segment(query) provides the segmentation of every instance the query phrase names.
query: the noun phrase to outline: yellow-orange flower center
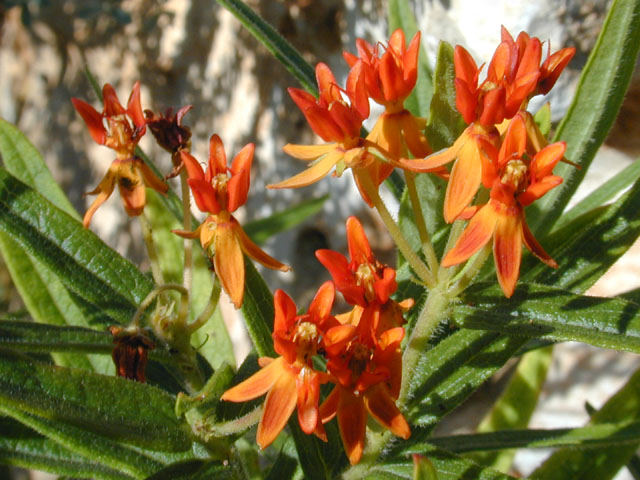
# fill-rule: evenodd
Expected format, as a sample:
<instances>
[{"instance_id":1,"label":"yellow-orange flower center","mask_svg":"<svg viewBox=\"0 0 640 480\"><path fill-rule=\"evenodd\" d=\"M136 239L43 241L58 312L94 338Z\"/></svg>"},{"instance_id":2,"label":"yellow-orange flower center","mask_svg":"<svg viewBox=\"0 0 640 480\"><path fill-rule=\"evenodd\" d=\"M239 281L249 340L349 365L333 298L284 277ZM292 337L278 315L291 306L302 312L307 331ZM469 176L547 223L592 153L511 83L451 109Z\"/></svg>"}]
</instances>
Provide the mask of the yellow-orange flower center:
<instances>
[{"instance_id":1,"label":"yellow-orange flower center","mask_svg":"<svg viewBox=\"0 0 640 480\"><path fill-rule=\"evenodd\" d=\"M523 161L518 159L519 160L512 160L508 162L504 169L501 177L501 181L503 184L512 186L515 193L522 193L528 186L529 181L528 166Z\"/></svg>"},{"instance_id":2,"label":"yellow-orange flower center","mask_svg":"<svg viewBox=\"0 0 640 480\"><path fill-rule=\"evenodd\" d=\"M374 287L375 279L373 267L368 263L364 264L360 264L357 269L355 273L356 280L356 284L365 288L365 296L366 300L370 302L375 299L375 292Z\"/></svg>"},{"instance_id":3,"label":"yellow-orange flower center","mask_svg":"<svg viewBox=\"0 0 640 480\"><path fill-rule=\"evenodd\" d=\"M133 156L136 144L134 136L134 131L125 114L120 114L108 118L109 130L109 134L107 139L105 145L117 152L118 158L128 158Z\"/></svg>"},{"instance_id":4,"label":"yellow-orange flower center","mask_svg":"<svg viewBox=\"0 0 640 480\"><path fill-rule=\"evenodd\" d=\"M319 336L317 326L313 323L304 321L298 324L293 340L297 346L297 360L306 364L311 360L311 357L317 353L317 347Z\"/></svg>"}]
</instances>

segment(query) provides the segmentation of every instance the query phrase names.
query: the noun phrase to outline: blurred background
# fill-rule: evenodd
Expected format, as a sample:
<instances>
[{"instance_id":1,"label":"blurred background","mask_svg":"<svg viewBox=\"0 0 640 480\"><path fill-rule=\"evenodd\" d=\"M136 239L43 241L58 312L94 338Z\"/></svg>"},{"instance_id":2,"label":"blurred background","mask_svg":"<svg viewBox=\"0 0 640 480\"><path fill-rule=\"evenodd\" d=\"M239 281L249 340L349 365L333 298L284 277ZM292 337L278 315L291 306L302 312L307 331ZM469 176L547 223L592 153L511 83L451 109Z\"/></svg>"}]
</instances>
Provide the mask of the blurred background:
<instances>
[{"instance_id":1,"label":"blurred background","mask_svg":"<svg viewBox=\"0 0 640 480\"><path fill-rule=\"evenodd\" d=\"M192 128L192 154L206 162L209 135L219 133L231 159L246 142L256 143L249 202L239 213L240 221L262 218L308 198L331 194L321 211L295 229L273 237L265 246L269 253L295 268L292 274L264 272L272 288L285 288L301 306L307 304L320 282L330 277L312 255L318 247L345 251L344 222L349 215L359 215L378 256L393 264L392 243L374 213L363 205L348 172L340 179L328 178L304 189L268 191L263 187L297 173L304 165L282 153L283 144L318 142L285 89L298 83L224 8L208 0L0 0L0 117L18 126L42 153L48 165L78 211L84 212L93 198L83 196L97 185L114 157L111 151L94 143L69 99L79 97L102 109L84 73L88 67L101 84L112 83L124 104L135 81L142 82L142 107L159 112L189 104L194 106L182 122ZM560 119L571 101L573 89L603 22L609 1L541 0L534 2L522 0L410 0L422 34L422 45L433 63L439 40L465 46L479 63L488 62L500 38L500 25L506 26L514 37L522 30L550 43L552 51L573 45L578 51L550 97L554 120ZM341 51L355 51L355 39L361 37L373 43L388 39L386 0L252 0L247 3L270 23L312 63L327 62L340 81L348 72ZM587 397L596 408L621 384L637 362L636 357L571 345L556 349L554 365L533 426L542 427L576 426L587 419L582 405ZM599 157L595 161L580 196L617 172L640 154L640 76L637 70L620 117ZM137 222L126 217L117 193L93 217L91 228L114 249L145 268L145 256ZM640 285L640 255L636 247L590 292L600 295L613 295ZM16 310L21 307L5 268L0 268L0 311ZM226 317L241 359L249 347L232 308L226 307ZM171 168L169 155L152 144L149 134L140 144L166 174ZM452 423L451 428L469 432L481 416ZM534 456L516 459L524 474L540 459ZM600 387L593 388L595 379L610 378Z\"/></svg>"}]
</instances>

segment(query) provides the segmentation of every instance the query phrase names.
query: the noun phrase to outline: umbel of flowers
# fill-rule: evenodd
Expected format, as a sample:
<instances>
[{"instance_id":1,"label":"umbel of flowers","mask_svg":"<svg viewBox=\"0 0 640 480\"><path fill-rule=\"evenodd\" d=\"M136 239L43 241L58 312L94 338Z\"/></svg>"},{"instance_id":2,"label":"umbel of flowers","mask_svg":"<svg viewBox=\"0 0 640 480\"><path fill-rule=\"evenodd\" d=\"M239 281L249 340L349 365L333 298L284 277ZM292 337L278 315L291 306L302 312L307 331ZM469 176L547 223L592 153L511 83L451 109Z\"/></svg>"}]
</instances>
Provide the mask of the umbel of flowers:
<instances>
[{"instance_id":1,"label":"umbel of flowers","mask_svg":"<svg viewBox=\"0 0 640 480\"><path fill-rule=\"evenodd\" d=\"M403 106L417 83L420 34L416 34L407 47L404 32L396 29L385 46L357 39L357 55L343 52L350 69L343 88L325 63L316 65L318 96L290 87L289 93L316 134L326 143L319 145L285 145L284 150L292 156L311 162L307 169L268 188L298 188L318 181L332 171L338 176L351 167L358 190L367 206L376 208L410 268L414 280L430 289L451 287L446 269L465 262L492 242L498 282L506 297L512 296L518 280L523 244L547 266L558 266L537 241L527 225L525 209L563 181L552 170L565 157L565 142L549 143L526 108L532 96L548 93L574 54L574 49L561 49L542 60L543 42L523 32L515 40L503 27L501 42L487 68L486 78L480 82L481 69L463 47L457 46L454 53L456 106L468 126L449 148L433 153L425 134L426 119L415 116ZM222 401L244 402L266 395L257 432L257 442L262 449L273 443L295 410L301 431L327 441L325 425L336 418L346 455L352 465L362 460L369 417L396 436L407 440L412 431L401 409L406 378L403 368L404 313L413 306L413 300L397 298L396 270L376 259L359 219L350 216L346 224L349 258L333 250L318 250L315 255L333 278L320 286L307 311L299 313L293 300L282 289L274 293L273 345L278 358L260 357L260 371L223 392ZM147 350L156 344L138 327L141 312L158 296L158 305L167 301L158 293L173 289L181 293L182 303L175 323L167 322L155 335L190 359L196 359L188 337L205 323L216 308L221 287L238 309L243 304L245 285L244 254L271 269L286 271L290 268L263 252L247 235L233 214L248 201L254 144L243 146L229 166L222 140L215 134L210 137L206 171L190 152L191 130L181 123L190 106L160 116L148 110L142 115L140 88L136 82L125 110L110 84L103 87L104 107L101 113L78 98L72 101L95 141L116 151L116 158L93 194L99 194L84 216L85 228L96 211L118 185L128 215L141 215L146 203L145 185L165 195L168 188L136 154L137 144L148 126L161 147L170 153L174 167L168 177L181 175L184 228L173 232L187 239L198 239L206 256L210 258L216 279L209 304L194 323L185 322L189 307L191 242L185 242L184 286L162 284L161 275L153 275L159 285L142 304L129 329L112 329L116 345L113 356L119 375L144 382ZM446 222L469 221L440 261L431 244L414 179L415 174L434 174L448 180L442 215ZM403 169L425 260L413 251L379 196L379 189L395 168ZM370 99L385 107L368 136L363 135L363 123L370 116ZM191 228L190 193L206 219L195 229ZM350 307L340 314L333 313L336 289ZM469 267L468 272L478 272L481 264Z\"/></svg>"}]
</instances>

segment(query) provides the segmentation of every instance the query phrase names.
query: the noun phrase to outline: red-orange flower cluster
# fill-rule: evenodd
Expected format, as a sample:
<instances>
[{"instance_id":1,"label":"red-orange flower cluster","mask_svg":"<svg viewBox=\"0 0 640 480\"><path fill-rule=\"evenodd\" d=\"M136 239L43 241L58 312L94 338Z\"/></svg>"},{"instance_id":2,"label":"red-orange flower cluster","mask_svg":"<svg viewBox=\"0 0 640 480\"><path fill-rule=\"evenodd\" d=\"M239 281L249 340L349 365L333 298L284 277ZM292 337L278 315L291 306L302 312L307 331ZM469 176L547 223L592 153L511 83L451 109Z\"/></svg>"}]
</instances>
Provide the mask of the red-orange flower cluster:
<instances>
[{"instance_id":1,"label":"red-orange flower cluster","mask_svg":"<svg viewBox=\"0 0 640 480\"><path fill-rule=\"evenodd\" d=\"M262 449L270 444L281 430L297 405L299 425L305 433L313 433L327 440L323 425L336 416L346 453L352 464L359 462L363 451L368 413L380 424L406 440L410 435L410 428L396 404L402 375L400 344L404 336L402 310L413 305L411 300L398 304L389 297L397 288L394 270L380 263L373 255L361 224L354 216L347 221L347 232L351 261L347 261L340 253L320 249L316 255L330 271L345 300L354 306L353 310L337 317L330 316L336 289L333 282L327 282L320 287L306 314L296 315L296 308L291 299L280 289L275 293L274 349L281 355L278 359L261 358L259 362L263 369L223 394L222 400L238 402L250 400L268 392L258 430L257 440ZM329 382L336 385L320 406L320 384ZM315 370L311 358L316 355L322 355L326 360L326 372Z\"/></svg>"},{"instance_id":2,"label":"red-orange flower cluster","mask_svg":"<svg viewBox=\"0 0 640 480\"><path fill-rule=\"evenodd\" d=\"M140 85L136 82L129 98L126 110L120 103L113 87L108 84L104 84L103 91L104 110L100 113L83 100L72 98L72 103L87 125L92 138L99 144L104 145L116 151L116 157L105 176L96 189L88 193L98 195L84 216L83 225L87 228L95 211L109 198L116 184L118 186L126 212L131 216L141 215L146 203L145 185L163 194L167 192L168 186L158 178L144 162L135 155L135 148L147 129L140 102ZM105 128L105 121L109 128Z\"/></svg>"},{"instance_id":3,"label":"red-orange flower cluster","mask_svg":"<svg viewBox=\"0 0 640 480\"><path fill-rule=\"evenodd\" d=\"M210 139L208 168L205 173L199 162L188 152L181 150L180 154L188 174L188 180L198 208L209 215L194 232L177 230L173 232L185 238L199 238L203 248L213 260L214 267L222 285L236 307L240 308L243 300L245 274L243 252L266 267L287 272L290 268L268 255L248 237L237 220L230 214L246 202L250 183L250 172L255 146L251 144L246 145L235 157L229 169L223 144L218 135L213 135Z\"/></svg>"}]
</instances>

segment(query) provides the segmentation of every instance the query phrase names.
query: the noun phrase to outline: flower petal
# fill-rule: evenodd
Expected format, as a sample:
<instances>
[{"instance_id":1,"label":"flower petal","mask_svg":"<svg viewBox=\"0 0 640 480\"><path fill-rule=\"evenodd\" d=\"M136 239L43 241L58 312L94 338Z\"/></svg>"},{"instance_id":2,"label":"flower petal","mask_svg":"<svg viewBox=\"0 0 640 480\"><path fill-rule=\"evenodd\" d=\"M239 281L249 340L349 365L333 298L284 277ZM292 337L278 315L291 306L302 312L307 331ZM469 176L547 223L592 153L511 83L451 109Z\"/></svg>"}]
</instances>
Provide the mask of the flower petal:
<instances>
[{"instance_id":1,"label":"flower petal","mask_svg":"<svg viewBox=\"0 0 640 480\"><path fill-rule=\"evenodd\" d=\"M470 138L469 141L465 142L459 152L458 157L452 169L445 196L444 209L443 213L445 221L451 224L461 212L470 204L477 192L482 179L482 153L479 145L474 138Z\"/></svg>"},{"instance_id":2,"label":"flower petal","mask_svg":"<svg viewBox=\"0 0 640 480\"><path fill-rule=\"evenodd\" d=\"M274 295L274 308L275 312L274 321L274 332L283 331L287 331L292 322L296 316L297 312L296 305L286 292L280 289L277 289Z\"/></svg>"},{"instance_id":3,"label":"flower petal","mask_svg":"<svg viewBox=\"0 0 640 480\"><path fill-rule=\"evenodd\" d=\"M127 106L127 113L132 120L138 131L138 137L144 134L146 130L146 123L141 105L140 94L140 82L136 81L132 89Z\"/></svg>"},{"instance_id":4,"label":"flower petal","mask_svg":"<svg viewBox=\"0 0 640 480\"><path fill-rule=\"evenodd\" d=\"M216 214L220 212L220 208L218 204L214 190L210 183L202 179L189 178L187 182L190 187L197 205L202 212L206 212Z\"/></svg>"},{"instance_id":5,"label":"flower petal","mask_svg":"<svg viewBox=\"0 0 640 480\"><path fill-rule=\"evenodd\" d=\"M349 252L352 261L358 264L366 264L373 255L363 227L358 218L354 216L350 216L347 220L346 225L346 229Z\"/></svg>"},{"instance_id":6,"label":"flower petal","mask_svg":"<svg viewBox=\"0 0 640 480\"><path fill-rule=\"evenodd\" d=\"M265 400L262 417L258 426L256 441L262 450L272 443L280 432L284 427L296 407L297 400L295 376L287 369L282 369L280 374L269 391Z\"/></svg>"},{"instance_id":7,"label":"flower petal","mask_svg":"<svg viewBox=\"0 0 640 480\"><path fill-rule=\"evenodd\" d=\"M326 423L332 419L333 419L337 412L337 409L340 397L340 392L341 388L339 386L335 386L326 398L319 408L319 414L322 424Z\"/></svg>"},{"instance_id":8,"label":"flower petal","mask_svg":"<svg viewBox=\"0 0 640 480\"><path fill-rule=\"evenodd\" d=\"M267 185L267 188L275 189L288 188L297 188L307 186L323 178L336 164L340 160L344 154L344 152L340 150L334 150L321 159L314 163L307 169L292 177L276 184Z\"/></svg>"},{"instance_id":9,"label":"flower petal","mask_svg":"<svg viewBox=\"0 0 640 480\"><path fill-rule=\"evenodd\" d=\"M232 402L245 402L256 398L265 394L272 386L279 377L283 375L284 368L282 357L280 356L245 380L224 392L220 400Z\"/></svg>"},{"instance_id":10,"label":"flower petal","mask_svg":"<svg viewBox=\"0 0 640 480\"><path fill-rule=\"evenodd\" d=\"M258 245L253 242L233 216L231 221L232 221L237 238L243 251L251 258L268 268L285 272L290 270L292 268L280 262L263 251Z\"/></svg>"},{"instance_id":11,"label":"flower petal","mask_svg":"<svg viewBox=\"0 0 640 480\"><path fill-rule=\"evenodd\" d=\"M251 167L254 155L255 145L251 143L244 146L235 157L232 163L231 170L231 178L228 183L227 189L228 193L228 211L232 212L242 205L246 203L248 195L248 191L250 186L250 177Z\"/></svg>"},{"instance_id":12,"label":"flower petal","mask_svg":"<svg viewBox=\"0 0 640 480\"><path fill-rule=\"evenodd\" d=\"M321 285L310 304L308 311L309 314L319 320L323 320L330 316L331 310L332 309L335 297L335 286L333 282L327 281Z\"/></svg>"},{"instance_id":13,"label":"flower petal","mask_svg":"<svg viewBox=\"0 0 640 480\"><path fill-rule=\"evenodd\" d=\"M103 95L104 110L103 114L107 117L122 115L124 115L126 112L120 103L116 93L113 87L109 84L105 84L102 91Z\"/></svg>"},{"instance_id":14,"label":"flower petal","mask_svg":"<svg viewBox=\"0 0 640 480\"><path fill-rule=\"evenodd\" d=\"M496 212L489 203L480 209L473 217L452 249L447 253L442 262L443 267L449 267L460 263L466 260L488 243L494 233L498 217Z\"/></svg>"},{"instance_id":15,"label":"flower petal","mask_svg":"<svg viewBox=\"0 0 640 480\"><path fill-rule=\"evenodd\" d=\"M524 242L526 247L538 258L544 263L553 268L558 268L558 265L542 247L537 241L530 230L523 216L521 221L522 227L522 238Z\"/></svg>"},{"instance_id":16,"label":"flower petal","mask_svg":"<svg viewBox=\"0 0 640 480\"><path fill-rule=\"evenodd\" d=\"M362 398L356 396L348 390L341 388L338 402L337 411L338 423L343 444L346 453L349 460L352 465L359 462L363 453L366 428L367 415L364 403Z\"/></svg>"},{"instance_id":17,"label":"flower petal","mask_svg":"<svg viewBox=\"0 0 640 480\"><path fill-rule=\"evenodd\" d=\"M209 144L209 159L206 180L209 181L216 175L226 173L227 169L227 161L223 143L218 135L215 134L210 137Z\"/></svg>"},{"instance_id":18,"label":"flower petal","mask_svg":"<svg viewBox=\"0 0 640 480\"><path fill-rule=\"evenodd\" d=\"M214 236L215 253L213 260L216 273L221 282L222 286L229 296L236 309L241 307L243 301L245 273L243 253L232 222L225 223L218 223L215 229Z\"/></svg>"},{"instance_id":19,"label":"flower petal","mask_svg":"<svg viewBox=\"0 0 640 480\"><path fill-rule=\"evenodd\" d=\"M367 409L376 421L396 435L406 440L411 436L411 431L407 422L397 407L385 384L380 383L369 388L364 395L364 402Z\"/></svg>"},{"instance_id":20,"label":"flower petal","mask_svg":"<svg viewBox=\"0 0 640 480\"><path fill-rule=\"evenodd\" d=\"M283 147L283 151L289 155L295 158L307 161L312 161L324 155L337 148L337 143L327 143L329 144L317 145L306 145L288 144Z\"/></svg>"},{"instance_id":21,"label":"flower petal","mask_svg":"<svg viewBox=\"0 0 640 480\"><path fill-rule=\"evenodd\" d=\"M135 166L141 173L144 180L145 185L164 195L167 193L169 188L167 184L160 179L143 160L136 158L134 161Z\"/></svg>"},{"instance_id":22,"label":"flower petal","mask_svg":"<svg viewBox=\"0 0 640 480\"><path fill-rule=\"evenodd\" d=\"M499 283L504 293L507 298L511 297L514 291L518 279L521 260L522 240L523 236L520 215L515 215L503 214L498 216L494 237L493 252L497 275Z\"/></svg>"},{"instance_id":23,"label":"flower petal","mask_svg":"<svg viewBox=\"0 0 640 480\"><path fill-rule=\"evenodd\" d=\"M71 100L75 109L80 115L88 126L90 134L95 142L99 144L104 145L107 137L107 133L103 121L103 116L90 105L82 100L73 97Z\"/></svg>"},{"instance_id":24,"label":"flower petal","mask_svg":"<svg viewBox=\"0 0 640 480\"><path fill-rule=\"evenodd\" d=\"M194 157L189 153L181 149L180 156L182 161L187 171L189 179L204 180L205 178L204 172L202 167L195 157Z\"/></svg>"},{"instance_id":25,"label":"flower petal","mask_svg":"<svg viewBox=\"0 0 640 480\"><path fill-rule=\"evenodd\" d=\"M92 203L86 212L83 219L83 224L84 228L88 228L91 220L94 214L97 210L109 197L112 193L115 186L116 176L114 171L111 167L96 189L89 193L93 194L97 193L98 195Z\"/></svg>"},{"instance_id":26,"label":"flower petal","mask_svg":"<svg viewBox=\"0 0 640 480\"><path fill-rule=\"evenodd\" d=\"M296 378L297 402L297 408L299 424L303 432L307 434L313 434L319 421L318 401L319 402L320 389L319 376L311 369L305 366L300 371Z\"/></svg>"}]
</instances>

